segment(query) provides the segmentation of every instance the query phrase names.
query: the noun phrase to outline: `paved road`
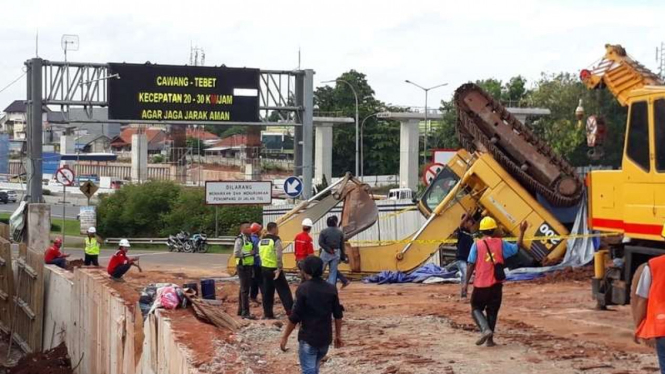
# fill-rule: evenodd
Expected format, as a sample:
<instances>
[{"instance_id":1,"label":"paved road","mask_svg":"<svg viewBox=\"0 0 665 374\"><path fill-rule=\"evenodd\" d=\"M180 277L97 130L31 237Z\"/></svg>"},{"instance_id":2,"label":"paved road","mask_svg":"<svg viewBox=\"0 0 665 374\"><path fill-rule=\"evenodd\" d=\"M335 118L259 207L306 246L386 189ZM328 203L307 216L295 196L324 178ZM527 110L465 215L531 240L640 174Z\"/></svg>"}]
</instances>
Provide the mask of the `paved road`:
<instances>
[{"instance_id":1,"label":"paved road","mask_svg":"<svg viewBox=\"0 0 665 374\"><path fill-rule=\"evenodd\" d=\"M136 256L140 257L140 263L143 268L147 269L192 270L197 269L203 271L207 271L224 272L229 255L225 254L187 253L179 253L148 250L138 250L134 251L130 250L128 255L131 257ZM114 254L116 250L102 249L99 260L101 266L106 266L110 257ZM81 258L85 257L82 249L72 248L65 251L71 254L70 259Z\"/></svg>"},{"instance_id":2,"label":"paved road","mask_svg":"<svg viewBox=\"0 0 665 374\"><path fill-rule=\"evenodd\" d=\"M65 219L76 219L79 213L80 207L75 205L65 204ZM51 204L51 214L53 218L62 218L62 204ZM0 204L0 212L4 212L13 213L18 207L19 203Z\"/></svg>"}]
</instances>

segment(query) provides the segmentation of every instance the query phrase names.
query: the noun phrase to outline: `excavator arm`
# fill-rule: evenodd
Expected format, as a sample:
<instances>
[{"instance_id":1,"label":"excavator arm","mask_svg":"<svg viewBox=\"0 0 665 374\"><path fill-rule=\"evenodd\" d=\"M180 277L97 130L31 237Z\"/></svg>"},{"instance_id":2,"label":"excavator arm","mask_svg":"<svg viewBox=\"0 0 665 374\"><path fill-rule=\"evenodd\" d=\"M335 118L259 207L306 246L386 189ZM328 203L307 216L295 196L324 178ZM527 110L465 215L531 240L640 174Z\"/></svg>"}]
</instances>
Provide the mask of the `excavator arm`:
<instances>
[{"instance_id":1,"label":"excavator arm","mask_svg":"<svg viewBox=\"0 0 665 374\"><path fill-rule=\"evenodd\" d=\"M296 234L302 231L301 223L306 218L311 219L315 224L328 214L338 204L343 203L341 226L346 238L351 238L358 233L363 231L374 224L378 218L378 209L371 195L369 186L348 174L345 177L334 183L311 198L299 204L276 221L279 229L279 234L284 244L284 271L297 271L293 254L294 247L292 241ZM227 271L233 276L236 271L236 259L232 254L227 263Z\"/></svg>"}]
</instances>

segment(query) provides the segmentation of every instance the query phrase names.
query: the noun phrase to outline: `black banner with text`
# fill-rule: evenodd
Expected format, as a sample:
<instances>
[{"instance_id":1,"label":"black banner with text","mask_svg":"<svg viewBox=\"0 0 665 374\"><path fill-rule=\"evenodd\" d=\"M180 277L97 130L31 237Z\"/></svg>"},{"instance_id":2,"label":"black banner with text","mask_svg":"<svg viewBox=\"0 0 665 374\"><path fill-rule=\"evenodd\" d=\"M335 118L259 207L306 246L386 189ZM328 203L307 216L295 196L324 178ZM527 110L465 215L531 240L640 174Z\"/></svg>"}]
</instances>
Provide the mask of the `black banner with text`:
<instances>
[{"instance_id":1,"label":"black banner with text","mask_svg":"<svg viewBox=\"0 0 665 374\"><path fill-rule=\"evenodd\" d=\"M118 74L119 79L111 78L108 83L109 119L124 120L151 120L168 122L173 121L250 122L259 122L259 89L260 69L140 64L109 63L109 74Z\"/></svg>"}]
</instances>

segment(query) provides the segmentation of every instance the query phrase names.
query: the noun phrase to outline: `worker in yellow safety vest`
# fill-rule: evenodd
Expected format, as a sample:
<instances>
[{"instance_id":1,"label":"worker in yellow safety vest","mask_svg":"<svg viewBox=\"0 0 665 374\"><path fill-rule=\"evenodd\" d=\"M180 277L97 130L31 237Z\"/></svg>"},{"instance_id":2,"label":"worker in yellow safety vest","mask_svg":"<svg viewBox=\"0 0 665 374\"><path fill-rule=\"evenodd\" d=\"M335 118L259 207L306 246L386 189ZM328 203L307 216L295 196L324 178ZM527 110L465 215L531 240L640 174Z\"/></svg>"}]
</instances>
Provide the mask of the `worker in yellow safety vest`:
<instances>
[{"instance_id":1,"label":"worker in yellow safety vest","mask_svg":"<svg viewBox=\"0 0 665 374\"><path fill-rule=\"evenodd\" d=\"M289 285L282 270L283 266L282 257L283 248L281 239L278 235L279 231L277 224L274 222L267 223L267 234L263 236L259 242L259 253L261 262L263 285L263 294L262 303L264 311L264 319L274 319L273 307L274 303L274 294L276 289L287 315L290 315L293 305L293 299Z\"/></svg>"},{"instance_id":2,"label":"worker in yellow safety vest","mask_svg":"<svg viewBox=\"0 0 665 374\"><path fill-rule=\"evenodd\" d=\"M255 247L251 239L251 231L249 222L244 221L240 225L240 232L234 244L234 255L236 259L237 271L240 283L238 315L245 319L255 319L250 313L249 302L250 291L253 274L253 270L255 260L254 256L256 253Z\"/></svg>"},{"instance_id":3,"label":"worker in yellow safety vest","mask_svg":"<svg viewBox=\"0 0 665 374\"><path fill-rule=\"evenodd\" d=\"M95 227L90 227L87 231L87 236L85 239L85 246L84 253L85 251L84 260L84 264L87 266L92 265L99 266L98 258L100 251L100 245L97 239L96 235L96 231Z\"/></svg>"}]
</instances>

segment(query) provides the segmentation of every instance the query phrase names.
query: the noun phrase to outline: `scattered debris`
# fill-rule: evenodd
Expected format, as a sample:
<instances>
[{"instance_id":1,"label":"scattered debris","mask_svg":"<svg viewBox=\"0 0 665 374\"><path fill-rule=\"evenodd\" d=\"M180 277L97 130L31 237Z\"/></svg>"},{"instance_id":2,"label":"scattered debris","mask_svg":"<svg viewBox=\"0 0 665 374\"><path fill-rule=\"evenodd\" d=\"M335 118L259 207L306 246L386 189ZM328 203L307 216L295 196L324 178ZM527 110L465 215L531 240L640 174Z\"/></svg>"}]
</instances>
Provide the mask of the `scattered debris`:
<instances>
[{"instance_id":1,"label":"scattered debris","mask_svg":"<svg viewBox=\"0 0 665 374\"><path fill-rule=\"evenodd\" d=\"M68 260L66 264L66 270L73 272L74 270L75 269L84 266L84 260L80 259L75 259L77 260Z\"/></svg>"},{"instance_id":2,"label":"scattered debris","mask_svg":"<svg viewBox=\"0 0 665 374\"><path fill-rule=\"evenodd\" d=\"M71 361L64 342L56 347L48 351L29 354L21 359L14 368L10 369L9 374L71 374L74 372L72 368Z\"/></svg>"},{"instance_id":3,"label":"scattered debris","mask_svg":"<svg viewBox=\"0 0 665 374\"><path fill-rule=\"evenodd\" d=\"M197 318L202 321L216 326L219 328L225 328L234 331L238 330L241 326L240 323L220 308L209 304L198 298L192 290L188 290L185 294L185 296L190 302L194 313Z\"/></svg>"}]
</instances>

